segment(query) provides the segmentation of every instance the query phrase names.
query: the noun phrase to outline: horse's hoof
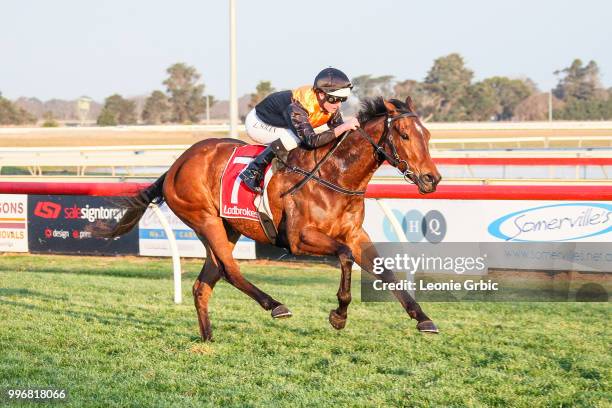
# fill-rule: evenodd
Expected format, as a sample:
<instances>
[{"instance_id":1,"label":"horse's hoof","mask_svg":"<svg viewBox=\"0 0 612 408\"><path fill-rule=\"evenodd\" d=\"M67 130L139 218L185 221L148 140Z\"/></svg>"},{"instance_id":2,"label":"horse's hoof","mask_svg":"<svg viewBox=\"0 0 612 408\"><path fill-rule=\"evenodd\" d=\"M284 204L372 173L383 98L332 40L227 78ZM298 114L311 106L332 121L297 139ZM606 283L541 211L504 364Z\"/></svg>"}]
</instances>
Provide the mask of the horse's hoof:
<instances>
[{"instance_id":1,"label":"horse's hoof","mask_svg":"<svg viewBox=\"0 0 612 408\"><path fill-rule=\"evenodd\" d=\"M212 333L203 333L205 334L201 334L201 341L204 342L213 342L213 338Z\"/></svg>"},{"instance_id":2,"label":"horse's hoof","mask_svg":"<svg viewBox=\"0 0 612 408\"><path fill-rule=\"evenodd\" d=\"M440 332L439 331L435 324L430 320L426 320L418 323L416 327L420 331L418 332L426 333L437 334Z\"/></svg>"},{"instance_id":3,"label":"horse's hoof","mask_svg":"<svg viewBox=\"0 0 612 408\"><path fill-rule=\"evenodd\" d=\"M337 310L331 310L329 316L329 321L332 326L333 327L338 330L340 330L344 328L345 327L347 318L340 315L335 311Z\"/></svg>"},{"instance_id":4,"label":"horse's hoof","mask_svg":"<svg viewBox=\"0 0 612 408\"><path fill-rule=\"evenodd\" d=\"M288 318L292 316L292 312L284 305L280 305L276 307L271 311L271 316L276 319L283 318Z\"/></svg>"}]
</instances>

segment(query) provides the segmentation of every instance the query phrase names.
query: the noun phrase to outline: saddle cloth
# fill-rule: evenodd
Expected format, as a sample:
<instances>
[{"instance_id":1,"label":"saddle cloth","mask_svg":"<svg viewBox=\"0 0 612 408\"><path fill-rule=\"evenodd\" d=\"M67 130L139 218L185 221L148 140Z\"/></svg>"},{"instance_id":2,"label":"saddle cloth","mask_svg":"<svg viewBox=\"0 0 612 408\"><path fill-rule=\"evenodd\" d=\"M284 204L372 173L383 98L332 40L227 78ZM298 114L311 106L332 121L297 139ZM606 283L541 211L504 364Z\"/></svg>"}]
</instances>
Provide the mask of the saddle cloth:
<instances>
[{"instance_id":1,"label":"saddle cloth","mask_svg":"<svg viewBox=\"0 0 612 408\"><path fill-rule=\"evenodd\" d=\"M244 184L238 176L258 154L264 150L266 146L260 145L244 145L234 149L221 176L220 207L220 215L224 218L241 218L255 221L259 221L258 210L267 213L267 205L259 205L263 203L259 196L248 188ZM271 169L272 165L268 165L265 171L265 188L272 175Z\"/></svg>"}]
</instances>

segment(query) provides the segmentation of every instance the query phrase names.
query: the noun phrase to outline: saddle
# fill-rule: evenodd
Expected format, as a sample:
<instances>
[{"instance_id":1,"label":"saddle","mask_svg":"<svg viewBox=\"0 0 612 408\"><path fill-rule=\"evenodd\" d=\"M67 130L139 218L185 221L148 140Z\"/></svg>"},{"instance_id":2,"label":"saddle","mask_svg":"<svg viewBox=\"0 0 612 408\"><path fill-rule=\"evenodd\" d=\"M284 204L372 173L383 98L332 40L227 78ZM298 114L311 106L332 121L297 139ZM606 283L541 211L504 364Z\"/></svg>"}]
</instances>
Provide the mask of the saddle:
<instances>
[{"instance_id":1,"label":"saddle","mask_svg":"<svg viewBox=\"0 0 612 408\"><path fill-rule=\"evenodd\" d=\"M244 145L234 148L222 174L221 181L220 206L220 215L224 218L242 218L260 222L265 233L271 243L275 244L278 233L274 226L267 191L268 184L274 172L278 159L274 159L266 168L264 174L264 193L262 197L246 187L238 176L259 153L267 147L260 145ZM349 133L348 131L333 142L332 146L319 162L309 171L283 163L287 170L304 176L302 180L280 195L282 197L288 194L293 194L300 190L307 182L311 180L320 184L324 187L345 195L364 195L366 191L357 191L349 190L314 175L320 168L332 155Z\"/></svg>"},{"instance_id":2,"label":"saddle","mask_svg":"<svg viewBox=\"0 0 612 408\"><path fill-rule=\"evenodd\" d=\"M245 145L234 148L223 171L220 182L220 217L225 218L241 218L259 222L272 245L276 243L277 232L273 222L267 192L267 186L273 174L274 160L266 167L264 175L264 193L262 197L246 187L238 176L258 154L262 152L266 146L260 145Z\"/></svg>"}]
</instances>

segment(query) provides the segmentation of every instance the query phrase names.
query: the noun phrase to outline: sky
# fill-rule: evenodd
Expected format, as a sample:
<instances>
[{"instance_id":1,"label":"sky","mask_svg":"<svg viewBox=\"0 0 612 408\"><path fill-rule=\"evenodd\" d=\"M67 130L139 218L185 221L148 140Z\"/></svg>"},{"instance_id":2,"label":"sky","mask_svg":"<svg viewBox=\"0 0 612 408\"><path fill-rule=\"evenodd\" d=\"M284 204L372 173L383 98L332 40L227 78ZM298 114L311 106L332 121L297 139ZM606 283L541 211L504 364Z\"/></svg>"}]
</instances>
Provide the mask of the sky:
<instances>
[{"instance_id":1,"label":"sky","mask_svg":"<svg viewBox=\"0 0 612 408\"><path fill-rule=\"evenodd\" d=\"M288 89L310 83L317 72L327 66L339 67L351 77L365 74L392 75L398 80L413 79L422 81L436 58L455 52L461 54L477 80L497 75L515 78L530 77L543 91L554 87L559 79L552 72L569 66L574 59L595 60L599 65L604 86L612 87L612 2L601 0L529 0L499 1L493 0L431 1L395 0L311 0L307 2L283 0L237 0L237 24L238 96L252 92L259 81L268 79L276 89ZM9 99L25 97L71 99L86 95L99 101L116 92L126 96L149 95L154 89L162 89L168 66L183 61L201 72L206 92L221 100L229 96L229 0L109 0L97 1L59 0L3 0L0 4L0 92Z\"/></svg>"}]
</instances>

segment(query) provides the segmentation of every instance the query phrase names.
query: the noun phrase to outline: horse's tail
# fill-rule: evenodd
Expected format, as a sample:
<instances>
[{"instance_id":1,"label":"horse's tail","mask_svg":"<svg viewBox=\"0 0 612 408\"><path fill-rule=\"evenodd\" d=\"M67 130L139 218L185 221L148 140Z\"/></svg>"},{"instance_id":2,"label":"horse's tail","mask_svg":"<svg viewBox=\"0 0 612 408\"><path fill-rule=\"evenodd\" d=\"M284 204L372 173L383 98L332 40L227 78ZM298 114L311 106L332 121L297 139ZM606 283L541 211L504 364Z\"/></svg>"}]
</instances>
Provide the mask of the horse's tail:
<instances>
[{"instance_id":1,"label":"horse's tail","mask_svg":"<svg viewBox=\"0 0 612 408\"><path fill-rule=\"evenodd\" d=\"M89 229L93 236L105 238L114 238L125 234L133 229L138 223L151 203L159 205L164 202L163 191L163 184L167 173L164 173L151 185L134 196L121 199L116 201L122 208L127 209L125 213L116 225L114 226L107 222L98 222Z\"/></svg>"}]
</instances>

